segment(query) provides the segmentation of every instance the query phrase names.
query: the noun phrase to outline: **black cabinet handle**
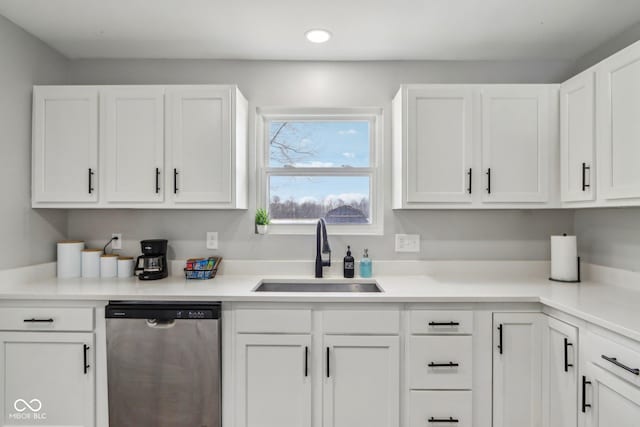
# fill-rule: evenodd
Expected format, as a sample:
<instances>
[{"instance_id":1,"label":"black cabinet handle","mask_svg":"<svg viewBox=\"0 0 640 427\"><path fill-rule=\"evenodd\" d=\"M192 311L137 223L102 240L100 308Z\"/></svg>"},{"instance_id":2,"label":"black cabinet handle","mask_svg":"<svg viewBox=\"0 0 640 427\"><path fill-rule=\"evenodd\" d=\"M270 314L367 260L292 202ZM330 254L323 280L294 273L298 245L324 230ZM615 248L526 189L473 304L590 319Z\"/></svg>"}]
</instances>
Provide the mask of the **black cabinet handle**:
<instances>
[{"instance_id":1,"label":"black cabinet handle","mask_svg":"<svg viewBox=\"0 0 640 427\"><path fill-rule=\"evenodd\" d=\"M330 349L328 346L326 349L326 373L328 379L330 376Z\"/></svg>"},{"instance_id":2,"label":"black cabinet handle","mask_svg":"<svg viewBox=\"0 0 640 427\"><path fill-rule=\"evenodd\" d=\"M438 418L430 417L427 421L430 423L459 423L459 420L452 417L446 418Z\"/></svg>"},{"instance_id":3,"label":"black cabinet handle","mask_svg":"<svg viewBox=\"0 0 640 427\"><path fill-rule=\"evenodd\" d=\"M617 358L613 357L609 357L604 355L600 356L605 360L629 372L637 376L640 375L640 369L634 368L632 368L618 361Z\"/></svg>"},{"instance_id":4,"label":"black cabinet handle","mask_svg":"<svg viewBox=\"0 0 640 427\"><path fill-rule=\"evenodd\" d=\"M308 346L305 346L305 350L304 367L304 376L307 377L308 377L308 350L309 350Z\"/></svg>"},{"instance_id":5,"label":"black cabinet handle","mask_svg":"<svg viewBox=\"0 0 640 427\"><path fill-rule=\"evenodd\" d=\"M88 192L90 195L94 191L93 184L93 175L95 174L92 169L93 168L89 168L88 171Z\"/></svg>"},{"instance_id":6,"label":"black cabinet handle","mask_svg":"<svg viewBox=\"0 0 640 427\"><path fill-rule=\"evenodd\" d=\"M568 347L574 345L571 343L569 343L567 338L564 338L564 372L568 372L568 367L573 367L573 364L568 363Z\"/></svg>"},{"instance_id":7,"label":"black cabinet handle","mask_svg":"<svg viewBox=\"0 0 640 427\"><path fill-rule=\"evenodd\" d=\"M501 323L497 328L499 332L499 343L497 347L499 351L499 354L503 354L503 326Z\"/></svg>"},{"instance_id":8,"label":"black cabinet handle","mask_svg":"<svg viewBox=\"0 0 640 427\"><path fill-rule=\"evenodd\" d=\"M487 177L487 193L490 194L491 194L491 168L488 168L486 173Z\"/></svg>"},{"instance_id":9,"label":"black cabinet handle","mask_svg":"<svg viewBox=\"0 0 640 427\"><path fill-rule=\"evenodd\" d=\"M458 367L460 363L452 362L440 363L436 362L430 362L428 365L428 367Z\"/></svg>"},{"instance_id":10,"label":"black cabinet handle","mask_svg":"<svg viewBox=\"0 0 640 427\"><path fill-rule=\"evenodd\" d=\"M174 193L175 195L178 191L177 182L177 177L179 173L178 172L176 168L174 168Z\"/></svg>"},{"instance_id":11,"label":"black cabinet handle","mask_svg":"<svg viewBox=\"0 0 640 427\"><path fill-rule=\"evenodd\" d=\"M87 374L88 370L90 366L88 363L88 357L87 355L88 351L90 348L87 344L83 345L83 357L84 363L83 361L84 367L83 366L84 374Z\"/></svg>"},{"instance_id":12,"label":"black cabinet handle","mask_svg":"<svg viewBox=\"0 0 640 427\"><path fill-rule=\"evenodd\" d=\"M582 376L582 412L585 413L587 408L591 408L591 404L587 404L586 401L586 386L592 382L586 380L586 376Z\"/></svg>"},{"instance_id":13,"label":"black cabinet handle","mask_svg":"<svg viewBox=\"0 0 640 427\"><path fill-rule=\"evenodd\" d=\"M433 322L433 321L428 323L429 326L459 326L460 324L461 323L453 321L447 322Z\"/></svg>"},{"instance_id":14,"label":"black cabinet handle","mask_svg":"<svg viewBox=\"0 0 640 427\"><path fill-rule=\"evenodd\" d=\"M469 194L472 194L472 168L469 168L468 173L467 171L468 179L468 188L467 190Z\"/></svg>"},{"instance_id":15,"label":"black cabinet handle","mask_svg":"<svg viewBox=\"0 0 640 427\"><path fill-rule=\"evenodd\" d=\"M161 169L157 168L155 170L155 190L156 194L159 194L160 190L159 180L160 176L160 170Z\"/></svg>"},{"instance_id":16,"label":"black cabinet handle","mask_svg":"<svg viewBox=\"0 0 640 427\"><path fill-rule=\"evenodd\" d=\"M23 322L28 323L53 323L55 319L51 318L46 318L42 319L36 318L31 318L29 319L24 319Z\"/></svg>"},{"instance_id":17,"label":"black cabinet handle","mask_svg":"<svg viewBox=\"0 0 640 427\"><path fill-rule=\"evenodd\" d=\"M582 190L583 192L590 188L590 184L587 184L586 181L586 171L589 170L590 172L590 166L587 166L583 161L582 166Z\"/></svg>"}]
</instances>

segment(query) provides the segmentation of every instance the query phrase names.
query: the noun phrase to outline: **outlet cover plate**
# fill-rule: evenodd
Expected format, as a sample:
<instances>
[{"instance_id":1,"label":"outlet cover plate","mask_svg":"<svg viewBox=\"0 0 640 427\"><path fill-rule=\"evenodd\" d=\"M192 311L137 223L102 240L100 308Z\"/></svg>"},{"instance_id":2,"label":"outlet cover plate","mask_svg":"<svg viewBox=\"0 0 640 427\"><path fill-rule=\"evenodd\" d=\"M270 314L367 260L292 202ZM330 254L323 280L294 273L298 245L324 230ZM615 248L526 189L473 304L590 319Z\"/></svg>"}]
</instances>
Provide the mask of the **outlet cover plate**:
<instances>
[{"instance_id":1,"label":"outlet cover plate","mask_svg":"<svg viewBox=\"0 0 640 427\"><path fill-rule=\"evenodd\" d=\"M115 237L119 238L118 239L111 242L111 248L114 250L121 250L122 248L122 242L123 236L122 238L122 233L112 233L112 238Z\"/></svg>"},{"instance_id":2,"label":"outlet cover plate","mask_svg":"<svg viewBox=\"0 0 640 427\"><path fill-rule=\"evenodd\" d=\"M207 232L206 235L206 248L209 249L218 249L218 232Z\"/></svg>"},{"instance_id":3,"label":"outlet cover plate","mask_svg":"<svg viewBox=\"0 0 640 427\"><path fill-rule=\"evenodd\" d=\"M420 234L395 234L395 252L420 252Z\"/></svg>"}]
</instances>

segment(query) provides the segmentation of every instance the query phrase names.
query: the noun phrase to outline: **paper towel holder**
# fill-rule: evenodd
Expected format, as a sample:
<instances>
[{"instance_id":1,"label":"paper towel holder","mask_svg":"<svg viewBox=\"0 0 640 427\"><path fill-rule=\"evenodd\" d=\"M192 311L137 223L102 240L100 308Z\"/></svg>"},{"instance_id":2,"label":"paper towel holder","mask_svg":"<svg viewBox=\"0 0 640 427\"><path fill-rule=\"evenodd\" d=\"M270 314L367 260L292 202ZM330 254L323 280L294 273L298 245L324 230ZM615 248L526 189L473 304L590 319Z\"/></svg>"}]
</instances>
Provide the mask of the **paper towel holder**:
<instances>
[{"instance_id":1,"label":"paper towel holder","mask_svg":"<svg viewBox=\"0 0 640 427\"><path fill-rule=\"evenodd\" d=\"M555 279L550 277L549 280L551 281L563 283L580 283L581 281L581 258L577 256L577 280L567 280Z\"/></svg>"}]
</instances>

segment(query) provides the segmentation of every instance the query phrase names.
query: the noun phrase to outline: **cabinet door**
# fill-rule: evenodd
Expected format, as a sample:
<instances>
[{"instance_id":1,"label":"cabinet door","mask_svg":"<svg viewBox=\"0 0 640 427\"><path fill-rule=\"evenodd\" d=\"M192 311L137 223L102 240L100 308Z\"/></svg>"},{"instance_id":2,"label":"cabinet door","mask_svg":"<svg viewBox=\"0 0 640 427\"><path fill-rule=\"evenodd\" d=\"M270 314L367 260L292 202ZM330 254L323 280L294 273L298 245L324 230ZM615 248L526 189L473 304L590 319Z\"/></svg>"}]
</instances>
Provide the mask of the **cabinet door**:
<instances>
[{"instance_id":1,"label":"cabinet door","mask_svg":"<svg viewBox=\"0 0 640 427\"><path fill-rule=\"evenodd\" d=\"M482 171L484 175L483 202L546 202L548 198L549 153L548 152L549 90L548 86L498 86L481 88L482 110Z\"/></svg>"},{"instance_id":2,"label":"cabinet door","mask_svg":"<svg viewBox=\"0 0 640 427\"><path fill-rule=\"evenodd\" d=\"M356 426L379 427L399 427L399 338L395 336L324 336L324 390L323 427L351 427Z\"/></svg>"},{"instance_id":3,"label":"cabinet door","mask_svg":"<svg viewBox=\"0 0 640 427\"><path fill-rule=\"evenodd\" d=\"M33 106L33 202L97 202L98 124L98 92L96 88L78 87L35 87Z\"/></svg>"},{"instance_id":4,"label":"cabinet door","mask_svg":"<svg viewBox=\"0 0 640 427\"><path fill-rule=\"evenodd\" d=\"M168 90L168 133L171 150L170 169L167 181L167 186L173 195L172 199L174 203L205 203L228 204L232 203L231 146L231 102L232 94L230 89L202 88Z\"/></svg>"},{"instance_id":5,"label":"cabinet door","mask_svg":"<svg viewBox=\"0 0 640 427\"><path fill-rule=\"evenodd\" d=\"M0 401L0 422L3 427L20 425L65 426L89 427L94 426L95 393L94 350L94 338L92 333L24 332L1 332L0 337Z\"/></svg>"},{"instance_id":6,"label":"cabinet door","mask_svg":"<svg viewBox=\"0 0 640 427\"><path fill-rule=\"evenodd\" d=\"M454 86L447 88L438 87L421 89L415 88L408 88L408 108L406 169L407 177L407 202L461 202L470 203L472 190L473 134L472 127L473 93L471 88Z\"/></svg>"},{"instance_id":7,"label":"cabinet door","mask_svg":"<svg viewBox=\"0 0 640 427\"><path fill-rule=\"evenodd\" d=\"M640 419L640 389L614 376L610 373L595 365L589 363L584 381L586 380L584 402L586 404L582 413L585 427L637 427Z\"/></svg>"},{"instance_id":8,"label":"cabinet door","mask_svg":"<svg viewBox=\"0 0 640 427\"><path fill-rule=\"evenodd\" d=\"M594 161L595 139L595 80L593 71L588 71L573 78L562 85L560 90L561 132L561 197L564 202L584 201L595 200L595 166Z\"/></svg>"},{"instance_id":9,"label":"cabinet door","mask_svg":"<svg viewBox=\"0 0 640 427\"><path fill-rule=\"evenodd\" d=\"M577 427L578 403L578 332L576 328L558 320L548 317L544 335L544 389L543 413L546 420L545 425L549 427Z\"/></svg>"},{"instance_id":10,"label":"cabinet door","mask_svg":"<svg viewBox=\"0 0 640 427\"><path fill-rule=\"evenodd\" d=\"M601 64L597 72L598 84L598 125L600 141L602 145L602 162L601 166L602 176L602 191L605 199L619 199L640 198L640 169L637 164L640 157L640 121L638 117L640 113L640 45L636 44L610 58Z\"/></svg>"},{"instance_id":11,"label":"cabinet door","mask_svg":"<svg viewBox=\"0 0 640 427\"><path fill-rule=\"evenodd\" d=\"M163 186L161 181L164 165L164 89L155 87L105 89L101 94L102 114L101 130L104 136L102 141L106 166L105 172L106 198L107 202L161 202L163 198Z\"/></svg>"},{"instance_id":12,"label":"cabinet door","mask_svg":"<svg viewBox=\"0 0 640 427\"><path fill-rule=\"evenodd\" d=\"M303 335L238 334L236 338L237 357L236 402L236 427L311 427L311 335Z\"/></svg>"},{"instance_id":13,"label":"cabinet door","mask_svg":"<svg viewBox=\"0 0 640 427\"><path fill-rule=\"evenodd\" d=\"M542 382L541 346L542 342L541 329L541 313L495 313L494 318L493 401L494 427L540 427L542 419L542 390L541 386Z\"/></svg>"}]
</instances>

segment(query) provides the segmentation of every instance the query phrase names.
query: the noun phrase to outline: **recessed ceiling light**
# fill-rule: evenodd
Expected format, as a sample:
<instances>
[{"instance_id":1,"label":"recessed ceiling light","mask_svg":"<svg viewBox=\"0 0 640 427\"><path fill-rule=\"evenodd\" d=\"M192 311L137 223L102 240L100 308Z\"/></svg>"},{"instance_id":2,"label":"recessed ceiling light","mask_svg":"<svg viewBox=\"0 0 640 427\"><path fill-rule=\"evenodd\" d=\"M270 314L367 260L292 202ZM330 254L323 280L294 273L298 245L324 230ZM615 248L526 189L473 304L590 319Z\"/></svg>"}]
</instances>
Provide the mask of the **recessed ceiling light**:
<instances>
[{"instance_id":1,"label":"recessed ceiling light","mask_svg":"<svg viewBox=\"0 0 640 427\"><path fill-rule=\"evenodd\" d=\"M322 29L313 29L306 32L305 35L308 40L313 43L324 43L328 41L331 37L331 33L329 31Z\"/></svg>"}]
</instances>

